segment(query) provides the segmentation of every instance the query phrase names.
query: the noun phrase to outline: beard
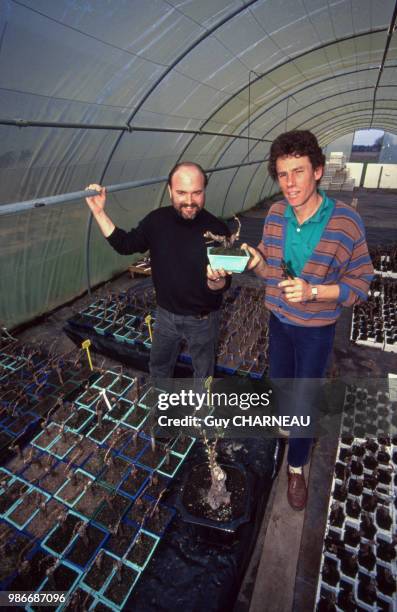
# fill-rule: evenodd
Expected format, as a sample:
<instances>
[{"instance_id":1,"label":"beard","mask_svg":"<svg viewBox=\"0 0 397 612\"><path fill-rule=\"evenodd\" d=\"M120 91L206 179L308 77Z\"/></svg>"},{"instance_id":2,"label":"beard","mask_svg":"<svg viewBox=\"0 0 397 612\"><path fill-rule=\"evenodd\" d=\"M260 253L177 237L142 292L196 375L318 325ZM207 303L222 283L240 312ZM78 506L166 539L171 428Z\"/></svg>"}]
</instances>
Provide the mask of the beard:
<instances>
[{"instance_id":1,"label":"beard","mask_svg":"<svg viewBox=\"0 0 397 612\"><path fill-rule=\"evenodd\" d=\"M199 205L193 204L191 205L183 204L176 207L174 204L174 208L179 216L185 220L189 221L193 221L197 216L201 209ZM183 215L184 211L189 211L192 210L192 214L187 213L187 215Z\"/></svg>"}]
</instances>

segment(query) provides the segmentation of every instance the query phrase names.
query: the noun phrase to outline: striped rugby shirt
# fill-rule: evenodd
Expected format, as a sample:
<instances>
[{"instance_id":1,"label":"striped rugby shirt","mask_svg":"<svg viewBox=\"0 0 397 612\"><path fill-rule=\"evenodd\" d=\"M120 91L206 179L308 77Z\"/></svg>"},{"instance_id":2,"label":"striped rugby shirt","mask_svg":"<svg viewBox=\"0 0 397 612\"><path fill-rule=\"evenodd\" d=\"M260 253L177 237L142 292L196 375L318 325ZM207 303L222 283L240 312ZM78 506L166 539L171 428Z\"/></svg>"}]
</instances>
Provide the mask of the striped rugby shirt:
<instances>
[{"instance_id":1,"label":"striped rugby shirt","mask_svg":"<svg viewBox=\"0 0 397 612\"><path fill-rule=\"evenodd\" d=\"M361 218L355 210L341 201L336 201L334 209L320 240L304 267L300 277L315 286L322 284L339 284L340 290L339 300L327 302L313 301L302 303L291 303L286 300L282 291L277 285L283 280L281 262L283 258L287 219L284 215L287 205L284 200L272 205L266 218L261 242L257 247L265 257L267 264L266 292L265 301L267 308L275 314L282 322L302 326L324 326L334 323L340 315L343 306L352 306L357 300L366 300L373 273L373 268L365 238L365 231Z\"/></svg>"}]
</instances>

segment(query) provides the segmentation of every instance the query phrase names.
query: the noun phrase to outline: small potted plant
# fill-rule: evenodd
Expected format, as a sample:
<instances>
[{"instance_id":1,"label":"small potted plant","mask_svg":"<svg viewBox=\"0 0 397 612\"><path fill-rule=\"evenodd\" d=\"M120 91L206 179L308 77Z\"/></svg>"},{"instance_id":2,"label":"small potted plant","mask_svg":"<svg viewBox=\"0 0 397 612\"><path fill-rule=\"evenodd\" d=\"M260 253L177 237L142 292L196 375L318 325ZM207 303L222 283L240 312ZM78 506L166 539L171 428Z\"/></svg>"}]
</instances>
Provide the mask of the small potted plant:
<instances>
[{"instance_id":1,"label":"small potted plant","mask_svg":"<svg viewBox=\"0 0 397 612\"><path fill-rule=\"evenodd\" d=\"M234 217L238 224L237 231L229 237L214 234L208 230L204 234L204 238L210 239L210 242L217 242L220 246L212 246L207 248L207 254L210 265L215 270L223 268L226 272L240 273L244 271L250 258L248 251L235 246L234 243L239 239L241 227L242 226L237 216Z\"/></svg>"}]
</instances>

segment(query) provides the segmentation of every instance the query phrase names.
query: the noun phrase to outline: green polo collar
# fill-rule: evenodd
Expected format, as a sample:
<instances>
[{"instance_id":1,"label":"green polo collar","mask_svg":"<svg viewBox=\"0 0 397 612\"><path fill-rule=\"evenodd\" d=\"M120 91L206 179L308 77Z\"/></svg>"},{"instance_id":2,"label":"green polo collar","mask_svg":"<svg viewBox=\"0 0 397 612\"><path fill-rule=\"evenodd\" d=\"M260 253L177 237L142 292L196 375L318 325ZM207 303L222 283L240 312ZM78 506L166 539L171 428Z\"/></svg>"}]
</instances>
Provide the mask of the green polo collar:
<instances>
[{"instance_id":1,"label":"green polo collar","mask_svg":"<svg viewBox=\"0 0 397 612\"><path fill-rule=\"evenodd\" d=\"M323 221L324 217L328 212L333 202L327 196L324 191L318 189L318 193L322 196L322 201L318 209L314 215L302 223L303 226L309 223L319 223ZM292 206L288 204L283 216L291 220L294 225L298 225L298 222Z\"/></svg>"}]
</instances>

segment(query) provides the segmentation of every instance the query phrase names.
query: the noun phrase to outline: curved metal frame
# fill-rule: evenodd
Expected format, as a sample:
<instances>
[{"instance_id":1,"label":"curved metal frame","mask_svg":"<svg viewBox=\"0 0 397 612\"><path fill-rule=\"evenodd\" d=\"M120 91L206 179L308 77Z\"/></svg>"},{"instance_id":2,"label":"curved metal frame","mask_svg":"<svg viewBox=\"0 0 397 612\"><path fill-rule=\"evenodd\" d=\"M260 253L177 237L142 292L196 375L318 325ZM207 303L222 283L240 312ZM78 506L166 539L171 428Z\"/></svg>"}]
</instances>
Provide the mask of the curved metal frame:
<instances>
[{"instance_id":1,"label":"curved metal frame","mask_svg":"<svg viewBox=\"0 0 397 612\"><path fill-rule=\"evenodd\" d=\"M234 11L208 29L203 35L199 37L190 45L177 57L148 90L127 120L127 124L129 125L146 101L168 74L174 69L176 65L204 40L228 21L247 9L259 0L248 0L245 4ZM93 219L92 213L88 218L86 234L85 256L86 262L86 267L87 289L89 294L91 293L90 274L89 247L91 235ZM100 183L102 183L114 154L124 133L123 131L116 140L110 152L106 163L100 177Z\"/></svg>"},{"instance_id":2,"label":"curved metal frame","mask_svg":"<svg viewBox=\"0 0 397 612\"><path fill-rule=\"evenodd\" d=\"M316 118L320 116L323 117L328 113L323 111L314 115L309 119L306 120L302 123L295 126L290 129L299 129L303 125L308 126L311 120ZM223 215L226 204L227 197L230 191L232 184L237 176L239 169L237 169L234 174L228 186L225 196L221 214ZM264 134L267 135L270 133L286 120L283 118L269 130ZM333 109L327 112L332 112L340 108L345 108L346 104L334 107ZM360 110L364 111L367 109L359 109L355 111L351 111L344 113L344 117L347 114L360 112ZM302 112L306 109L300 109L290 115L289 119L300 112ZM355 104L361 104L366 101L357 101L350 104L351 107ZM257 143L252 147L251 152L257 147ZM250 184L255 174L258 171L256 170L250 180ZM242 158L243 162L246 158L245 156ZM312 128L314 130L316 126ZM382 100L385 101L390 101L388 100ZM245 194L244 203L246 196ZM313 103L314 105L317 101Z\"/></svg>"}]
</instances>

